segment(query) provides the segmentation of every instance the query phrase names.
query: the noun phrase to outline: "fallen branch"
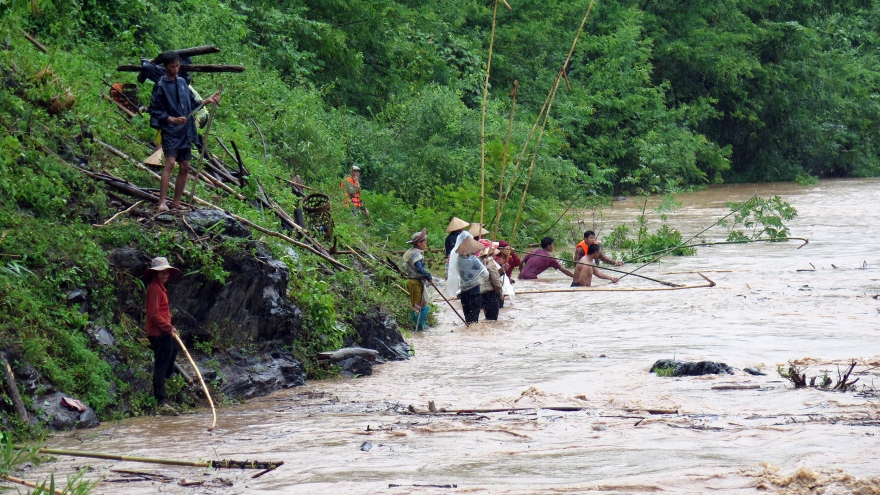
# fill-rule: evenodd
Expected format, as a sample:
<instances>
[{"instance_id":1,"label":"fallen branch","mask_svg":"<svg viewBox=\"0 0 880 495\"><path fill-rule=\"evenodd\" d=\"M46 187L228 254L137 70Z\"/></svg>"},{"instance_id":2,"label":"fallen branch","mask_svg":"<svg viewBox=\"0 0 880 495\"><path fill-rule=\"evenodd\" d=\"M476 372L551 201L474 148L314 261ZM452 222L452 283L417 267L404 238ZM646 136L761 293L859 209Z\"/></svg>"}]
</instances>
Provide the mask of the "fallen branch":
<instances>
[{"instance_id":1,"label":"fallen branch","mask_svg":"<svg viewBox=\"0 0 880 495\"><path fill-rule=\"evenodd\" d=\"M112 221L121 216L127 213L143 202L143 200L141 200L132 205L126 209L117 213L111 217L101 225L93 225L96 227L109 225Z\"/></svg>"},{"instance_id":2,"label":"fallen branch","mask_svg":"<svg viewBox=\"0 0 880 495\"><path fill-rule=\"evenodd\" d=\"M844 391L848 391L855 383L859 381L859 377L849 383L848 381L849 377L853 371L856 365L856 361L853 360L847 371L841 376L838 366L838 381L834 388L835 390Z\"/></svg>"},{"instance_id":3,"label":"fallen branch","mask_svg":"<svg viewBox=\"0 0 880 495\"><path fill-rule=\"evenodd\" d=\"M5 353L0 353L0 367L2 367L10 397L12 400L15 410L21 421L26 422L29 420L26 408L21 398L15 378L6 356Z\"/></svg>"},{"instance_id":4,"label":"fallen branch","mask_svg":"<svg viewBox=\"0 0 880 495\"><path fill-rule=\"evenodd\" d=\"M39 50L44 53L44 54L48 52L47 48L36 40L34 37L23 30L21 32L25 38L35 46Z\"/></svg>"},{"instance_id":5,"label":"fallen branch","mask_svg":"<svg viewBox=\"0 0 880 495\"><path fill-rule=\"evenodd\" d=\"M103 98L115 104L118 108L120 110L124 113L130 118L133 118L137 115L124 106L124 105L110 97L105 93L102 92L101 95Z\"/></svg>"},{"instance_id":6,"label":"fallen branch","mask_svg":"<svg viewBox=\"0 0 880 495\"><path fill-rule=\"evenodd\" d=\"M265 461L247 460L243 461L229 460L195 461L150 458L93 452L73 451L57 449L41 448L39 452L45 454L92 458L128 462L135 462L193 467L224 468L247 469L275 469L284 464L284 461Z\"/></svg>"}]
</instances>

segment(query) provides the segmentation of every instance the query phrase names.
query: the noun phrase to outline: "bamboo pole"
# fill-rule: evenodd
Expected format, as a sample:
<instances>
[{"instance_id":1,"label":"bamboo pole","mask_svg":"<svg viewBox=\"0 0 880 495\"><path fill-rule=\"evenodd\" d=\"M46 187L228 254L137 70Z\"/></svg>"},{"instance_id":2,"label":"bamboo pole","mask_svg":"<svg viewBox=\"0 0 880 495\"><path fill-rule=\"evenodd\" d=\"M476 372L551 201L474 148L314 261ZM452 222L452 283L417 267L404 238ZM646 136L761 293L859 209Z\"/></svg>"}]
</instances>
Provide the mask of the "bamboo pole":
<instances>
[{"instance_id":1,"label":"bamboo pole","mask_svg":"<svg viewBox=\"0 0 880 495\"><path fill-rule=\"evenodd\" d=\"M494 0L492 23L487 61L486 74L482 101L481 118L481 185L480 208L480 225L484 225L485 176L485 128L488 93L489 82L490 78L491 64L493 53L498 7L499 0Z\"/></svg>"},{"instance_id":2,"label":"bamboo pole","mask_svg":"<svg viewBox=\"0 0 880 495\"><path fill-rule=\"evenodd\" d=\"M643 258L655 255L656 254L663 254L682 247L686 248L691 247L711 246L733 244L741 244L759 242L785 242L791 240L803 241L803 244L802 244L796 248L800 249L809 243L809 239L797 237L783 237L785 238L767 239L754 239L735 241L725 241L691 244L660 250L642 255L639 258ZM635 259L625 261L625 263L629 263L638 258L633 258Z\"/></svg>"},{"instance_id":3,"label":"bamboo pole","mask_svg":"<svg viewBox=\"0 0 880 495\"><path fill-rule=\"evenodd\" d=\"M110 97L105 93L102 92L101 95L103 98L115 104L118 108L120 110L126 114L130 118L135 118L136 114L117 101Z\"/></svg>"},{"instance_id":4,"label":"bamboo pole","mask_svg":"<svg viewBox=\"0 0 880 495\"><path fill-rule=\"evenodd\" d=\"M665 285L671 287L679 287L682 285L663 281L640 275L634 275L634 276ZM569 261L562 258L532 253L526 253L526 251L512 249L513 251L526 254L537 257L552 259L559 261ZM634 273L616 269L613 268L603 267L601 269L628 275ZM588 263L584 263L579 261L574 262L575 265L581 264L582 265L597 266Z\"/></svg>"},{"instance_id":5,"label":"bamboo pole","mask_svg":"<svg viewBox=\"0 0 880 495\"><path fill-rule=\"evenodd\" d=\"M192 467L225 468L254 469L275 469L284 464L284 461L247 461L224 460L202 461L193 461L139 457L95 452L73 451L58 449L41 448L38 452L46 454L103 459L124 462L135 462Z\"/></svg>"},{"instance_id":6,"label":"bamboo pole","mask_svg":"<svg viewBox=\"0 0 880 495\"><path fill-rule=\"evenodd\" d=\"M21 32L25 38L33 44L40 51L45 54L48 52L47 48L39 42L31 35L22 29Z\"/></svg>"},{"instance_id":7,"label":"bamboo pole","mask_svg":"<svg viewBox=\"0 0 880 495\"><path fill-rule=\"evenodd\" d=\"M198 368L188 352L184 344L175 329L172 331L172 335L175 339L184 353L187 359L195 371L203 390L205 393L211 407L213 419L212 425L208 430L209 432L215 430L217 418L215 407L209 391Z\"/></svg>"},{"instance_id":8,"label":"bamboo pole","mask_svg":"<svg viewBox=\"0 0 880 495\"><path fill-rule=\"evenodd\" d=\"M214 73L224 72L239 73L246 71L244 66L209 64L181 64L180 69L181 72L191 72ZM141 65L118 65L116 70L122 72L140 72L142 69Z\"/></svg>"},{"instance_id":9,"label":"bamboo pole","mask_svg":"<svg viewBox=\"0 0 880 495\"><path fill-rule=\"evenodd\" d=\"M504 147L502 155L502 164L500 172L498 194L498 198L496 202L496 213L493 222L493 231L491 239L497 239L497 235L500 223L501 213L502 215L501 201L503 192L504 176L507 163L508 153L513 126L516 102L516 96L518 85L518 80L515 80L510 93L511 99L511 108L507 133Z\"/></svg>"},{"instance_id":10,"label":"bamboo pole","mask_svg":"<svg viewBox=\"0 0 880 495\"><path fill-rule=\"evenodd\" d=\"M109 225L112 221L121 216L127 213L139 205L144 201L140 200L126 209L117 213L112 216L106 221L101 225L94 225L97 226L104 226Z\"/></svg>"},{"instance_id":11,"label":"bamboo pole","mask_svg":"<svg viewBox=\"0 0 880 495\"><path fill-rule=\"evenodd\" d=\"M35 483L29 482L25 480L8 475L0 473L0 478L10 482L25 486L32 488L36 488L39 486ZM68 492L58 489L54 489L53 492L57 495L67 495Z\"/></svg>"},{"instance_id":12,"label":"bamboo pole","mask_svg":"<svg viewBox=\"0 0 880 495\"><path fill-rule=\"evenodd\" d=\"M23 422L27 422L29 419L27 410L21 398L16 381L15 382L14 374L8 361L5 353L0 353L0 367L1 365L5 376L7 387L9 391L9 395L12 400L16 413Z\"/></svg>"},{"instance_id":13,"label":"bamboo pole","mask_svg":"<svg viewBox=\"0 0 880 495\"><path fill-rule=\"evenodd\" d=\"M194 180L190 190L190 199L195 198L195 191L199 176L201 172L202 164L203 160L204 160L208 145L208 138L213 120L218 104L218 103L215 99L212 103L211 111L209 113L207 125L206 125L204 138L202 143L202 147L196 167L196 180ZM216 93L215 96L222 91L222 84L220 84Z\"/></svg>"},{"instance_id":14,"label":"bamboo pole","mask_svg":"<svg viewBox=\"0 0 880 495\"><path fill-rule=\"evenodd\" d=\"M510 243L513 244L517 227L533 171L540 148L540 144L548 121L551 108L561 80L566 70L576 48L577 43L593 7L595 0L591 0L584 17L576 33L572 44L565 61L561 69L557 75L554 85L550 92L549 100L546 106L546 111L544 115L544 122L539 134L529 169L528 176L511 236Z\"/></svg>"},{"instance_id":15,"label":"bamboo pole","mask_svg":"<svg viewBox=\"0 0 880 495\"><path fill-rule=\"evenodd\" d=\"M697 273L708 282L705 284L685 286L665 287L626 288L616 287L618 288L608 288L607 286L599 287L587 287L548 289L517 291L515 295L519 296L525 294L561 293L566 292L633 292L656 291L666 291L705 288L710 288L716 286L715 282L707 278L701 273Z\"/></svg>"},{"instance_id":16,"label":"bamboo pole","mask_svg":"<svg viewBox=\"0 0 880 495\"><path fill-rule=\"evenodd\" d=\"M428 280L430 284L434 289L464 323L467 328L469 324L465 319L445 296L436 286L432 280Z\"/></svg>"}]
</instances>

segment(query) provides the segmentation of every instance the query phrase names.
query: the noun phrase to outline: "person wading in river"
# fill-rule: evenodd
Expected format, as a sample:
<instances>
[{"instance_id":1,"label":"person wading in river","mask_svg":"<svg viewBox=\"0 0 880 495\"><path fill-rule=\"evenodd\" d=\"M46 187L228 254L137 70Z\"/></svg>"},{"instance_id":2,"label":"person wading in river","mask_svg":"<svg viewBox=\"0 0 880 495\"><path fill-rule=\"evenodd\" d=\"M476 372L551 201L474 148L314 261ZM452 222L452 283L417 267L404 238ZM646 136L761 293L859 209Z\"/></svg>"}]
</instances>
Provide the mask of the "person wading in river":
<instances>
[{"instance_id":1,"label":"person wading in river","mask_svg":"<svg viewBox=\"0 0 880 495\"><path fill-rule=\"evenodd\" d=\"M349 176L344 178L340 185L345 194L343 202L345 206L350 206L353 213L357 216L362 209L364 214L369 219L369 211L364 205L361 198L361 185L359 179L361 172L361 168L353 163Z\"/></svg>"},{"instance_id":2,"label":"person wading in river","mask_svg":"<svg viewBox=\"0 0 880 495\"><path fill-rule=\"evenodd\" d=\"M456 251L457 255L456 265L459 281L460 293L458 297L461 301L465 319L467 323L474 323L478 321L482 302L481 295L481 285L489 276L487 269L475 255L486 248L472 237L468 237L459 243L459 246Z\"/></svg>"},{"instance_id":3,"label":"person wading in river","mask_svg":"<svg viewBox=\"0 0 880 495\"><path fill-rule=\"evenodd\" d=\"M501 240L498 245L499 253L495 258L496 262L500 263L502 272L506 274L511 284L516 283L512 278L512 273L514 269L521 266L522 262L515 252L512 249L507 241Z\"/></svg>"},{"instance_id":4,"label":"person wading in river","mask_svg":"<svg viewBox=\"0 0 880 495\"><path fill-rule=\"evenodd\" d=\"M595 265L596 261L601 255L601 248L599 244L593 244L588 247L587 254L582 257L578 262L575 268L573 280L571 287L587 287L591 286L593 276L611 281L613 283L618 283L618 278L609 276L599 271Z\"/></svg>"},{"instance_id":5,"label":"person wading in river","mask_svg":"<svg viewBox=\"0 0 880 495\"><path fill-rule=\"evenodd\" d=\"M454 249L459 236L470 224L457 217L453 217L447 226L446 231L448 234L445 240L446 270L448 278L450 256Z\"/></svg>"},{"instance_id":6,"label":"person wading in river","mask_svg":"<svg viewBox=\"0 0 880 495\"><path fill-rule=\"evenodd\" d=\"M519 280L536 279L538 275L547 269L552 267L570 277L575 276L572 272L561 266L557 260L553 258L551 254L554 248L554 239L551 237L544 237L541 241L541 248L534 250L523 258L524 266L520 269Z\"/></svg>"},{"instance_id":7,"label":"person wading in river","mask_svg":"<svg viewBox=\"0 0 880 495\"><path fill-rule=\"evenodd\" d=\"M165 381L172 376L174 370L173 366L178 352L178 346L174 335L176 331L172 324L170 311L165 284L170 277L178 275L181 271L171 266L165 257L157 257L152 260L151 265L144 274L144 279L148 284L146 292L146 335L151 344L154 356L153 390L159 412L176 415L176 410L168 404L165 388Z\"/></svg>"},{"instance_id":8,"label":"person wading in river","mask_svg":"<svg viewBox=\"0 0 880 495\"><path fill-rule=\"evenodd\" d=\"M589 246L598 244L595 233L589 230L584 233L583 239L576 247L573 260L579 260L587 254ZM606 256L600 251L596 264L600 261L613 265L621 266L625 263L620 260L614 260Z\"/></svg>"},{"instance_id":9,"label":"person wading in river","mask_svg":"<svg viewBox=\"0 0 880 495\"><path fill-rule=\"evenodd\" d=\"M480 254L480 260L487 269L489 277L480 285L481 295L481 304L486 320L497 320L499 311L503 297L503 288L499 273L500 267L493 258L499 251L491 247L486 247Z\"/></svg>"},{"instance_id":10,"label":"person wading in river","mask_svg":"<svg viewBox=\"0 0 880 495\"><path fill-rule=\"evenodd\" d=\"M424 266L424 251L427 247L427 237L426 228L416 233L406 243L414 245L406 251L403 257L405 274L407 278L407 288L409 292L412 311L412 319L417 331L423 331L426 325L429 308L424 296L426 291L425 282L432 280L432 276Z\"/></svg>"},{"instance_id":11,"label":"person wading in river","mask_svg":"<svg viewBox=\"0 0 880 495\"><path fill-rule=\"evenodd\" d=\"M172 205L172 209L180 209L181 205L180 201L185 188L192 154L192 145L199 141L195 120L190 114L201 104L214 104L220 101L220 91L203 100L199 100L183 78L178 77L180 66L180 58L176 51L162 53L157 60L164 64L165 74L154 86L149 110L151 126L160 130L165 164L161 179L157 210L161 212L169 209L165 201L172 171L177 162L179 170L175 184Z\"/></svg>"}]
</instances>

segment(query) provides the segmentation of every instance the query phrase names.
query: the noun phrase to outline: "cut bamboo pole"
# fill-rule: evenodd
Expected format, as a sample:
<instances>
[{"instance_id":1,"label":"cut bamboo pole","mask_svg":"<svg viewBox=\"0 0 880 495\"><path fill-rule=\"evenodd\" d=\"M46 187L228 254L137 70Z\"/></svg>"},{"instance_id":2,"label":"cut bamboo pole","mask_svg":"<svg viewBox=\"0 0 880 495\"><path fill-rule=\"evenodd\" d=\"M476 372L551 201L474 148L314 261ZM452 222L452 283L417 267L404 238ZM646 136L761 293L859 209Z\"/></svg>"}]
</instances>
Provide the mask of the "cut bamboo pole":
<instances>
[{"instance_id":1,"label":"cut bamboo pole","mask_svg":"<svg viewBox=\"0 0 880 495\"><path fill-rule=\"evenodd\" d=\"M284 461L247 461L225 460L201 461L193 461L139 457L95 452L74 451L58 449L43 448L38 451L43 454L103 459L124 462L135 462L193 467L224 468L253 469L275 469L284 464Z\"/></svg>"},{"instance_id":2,"label":"cut bamboo pole","mask_svg":"<svg viewBox=\"0 0 880 495\"><path fill-rule=\"evenodd\" d=\"M214 73L226 72L235 73L240 73L245 71L245 66L208 64L183 64L179 67L181 72L191 72ZM143 68L139 65L117 65L117 71L124 72L140 72Z\"/></svg>"},{"instance_id":3,"label":"cut bamboo pole","mask_svg":"<svg viewBox=\"0 0 880 495\"><path fill-rule=\"evenodd\" d=\"M498 230L502 213L502 199L505 169L508 161L508 153L514 120L516 101L516 96L518 85L518 80L515 80L510 93L511 101L511 107L508 128L504 147L502 155L502 163L500 173L498 193L498 198L496 202L496 213L493 222L493 230L491 239L497 239Z\"/></svg>"},{"instance_id":4,"label":"cut bamboo pole","mask_svg":"<svg viewBox=\"0 0 880 495\"><path fill-rule=\"evenodd\" d=\"M19 392L17 384L15 380L14 375L5 353L0 353L0 367L1 365L5 376L7 387L9 391L9 395L13 402L16 413L23 422L27 422L29 419L27 411Z\"/></svg>"},{"instance_id":5,"label":"cut bamboo pole","mask_svg":"<svg viewBox=\"0 0 880 495\"><path fill-rule=\"evenodd\" d=\"M139 205L144 201L140 200L126 209L115 214L102 224L101 226L105 226L110 224L114 220L119 217L127 213ZM94 225L97 226L99 225Z\"/></svg>"},{"instance_id":6,"label":"cut bamboo pole","mask_svg":"<svg viewBox=\"0 0 880 495\"><path fill-rule=\"evenodd\" d=\"M184 353L187 359L195 371L203 390L205 393L211 407L213 419L212 425L207 431L213 431L216 426L217 419L215 407L209 391L198 368L189 353L186 347L180 338L176 330L172 330L172 335L175 339Z\"/></svg>"},{"instance_id":7,"label":"cut bamboo pole","mask_svg":"<svg viewBox=\"0 0 880 495\"><path fill-rule=\"evenodd\" d=\"M527 294L558 293L567 292L631 292L654 291L666 291L705 288L710 288L716 286L715 282L709 279L702 274L697 273L709 283L705 284L673 287L657 287L635 288L608 288L607 286L599 287L587 287L548 289L516 291L516 296Z\"/></svg>"},{"instance_id":8,"label":"cut bamboo pole","mask_svg":"<svg viewBox=\"0 0 880 495\"><path fill-rule=\"evenodd\" d=\"M36 488L39 486L35 483L29 482L25 480L8 475L0 474L0 479L4 479L7 481L14 483L32 488ZM59 489L54 489L53 492L57 495L67 495L67 492L63 491Z\"/></svg>"},{"instance_id":9,"label":"cut bamboo pole","mask_svg":"<svg viewBox=\"0 0 880 495\"><path fill-rule=\"evenodd\" d=\"M492 23L488 53L481 112L481 184L480 207L480 226L484 224L485 177L485 126L489 83L494 44L498 6L499 0L494 0Z\"/></svg>"},{"instance_id":10,"label":"cut bamboo pole","mask_svg":"<svg viewBox=\"0 0 880 495\"><path fill-rule=\"evenodd\" d=\"M25 38L35 46L39 50L44 53L44 54L48 52L47 48L39 42L31 35L23 30L21 32Z\"/></svg>"},{"instance_id":11,"label":"cut bamboo pole","mask_svg":"<svg viewBox=\"0 0 880 495\"><path fill-rule=\"evenodd\" d=\"M103 98L115 104L118 108L121 111L130 118L135 118L136 114L132 112L122 104L110 97L105 93L102 92L101 95Z\"/></svg>"}]
</instances>

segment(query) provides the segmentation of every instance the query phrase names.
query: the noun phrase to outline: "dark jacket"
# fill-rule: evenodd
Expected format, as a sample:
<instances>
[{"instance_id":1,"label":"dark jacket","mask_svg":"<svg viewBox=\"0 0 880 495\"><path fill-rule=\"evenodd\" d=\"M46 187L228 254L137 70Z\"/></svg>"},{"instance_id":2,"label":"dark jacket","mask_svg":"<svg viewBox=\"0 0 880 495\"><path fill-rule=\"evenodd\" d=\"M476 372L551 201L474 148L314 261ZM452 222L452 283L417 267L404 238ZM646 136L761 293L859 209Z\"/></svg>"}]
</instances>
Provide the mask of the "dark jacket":
<instances>
[{"instance_id":1,"label":"dark jacket","mask_svg":"<svg viewBox=\"0 0 880 495\"><path fill-rule=\"evenodd\" d=\"M155 85L151 98L150 110L151 126L161 131L163 148L168 149L185 149L198 142L198 136L196 128L196 119L189 115L201 102L197 100L184 79L179 77L172 81L163 76ZM167 122L168 117L188 117L186 124L174 125Z\"/></svg>"}]
</instances>

